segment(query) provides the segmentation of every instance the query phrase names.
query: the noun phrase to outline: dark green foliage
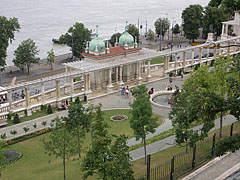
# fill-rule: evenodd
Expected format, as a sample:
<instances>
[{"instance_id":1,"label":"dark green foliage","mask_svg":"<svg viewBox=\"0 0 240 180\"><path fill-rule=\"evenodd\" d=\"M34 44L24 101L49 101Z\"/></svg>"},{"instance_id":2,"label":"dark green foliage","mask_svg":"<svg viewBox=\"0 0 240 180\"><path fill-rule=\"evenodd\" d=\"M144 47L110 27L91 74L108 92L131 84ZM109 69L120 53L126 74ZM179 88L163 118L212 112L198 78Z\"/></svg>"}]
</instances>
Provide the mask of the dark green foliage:
<instances>
[{"instance_id":1,"label":"dark green foliage","mask_svg":"<svg viewBox=\"0 0 240 180\"><path fill-rule=\"evenodd\" d=\"M137 39L137 43L139 43L139 36L140 36L138 28L133 24L131 24L127 25L126 29L127 27L127 32L133 36L135 42L136 37Z\"/></svg>"},{"instance_id":2,"label":"dark green foliage","mask_svg":"<svg viewBox=\"0 0 240 180\"><path fill-rule=\"evenodd\" d=\"M173 33L176 35L180 33L180 28L179 24L176 24L173 29Z\"/></svg>"},{"instance_id":3,"label":"dark green foliage","mask_svg":"<svg viewBox=\"0 0 240 180\"><path fill-rule=\"evenodd\" d=\"M3 70L5 65L6 65L6 61L5 60L7 56L7 48L9 44L9 41L11 44L13 39L14 41L14 32L19 31L20 27L19 23L17 18L13 18L7 19L6 17L2 16L0 16L0 65L1 71Z\"/></svg>"},{"instance_id":4,"label":"dark green foliage","mask_svg":"<svg viewBox=\"0 0 240 180\"><path fill-rule=\"evenodd\" d=\"M39 54L39 50L37 50L37 47L34 41L30 39L29 39L22 41L18 48L14 51L14 54L15 58L13 60L14 65L20 68L20 70L24 70L25 67L27 67L28 72L28 76L29 74L30 66L33 64L39 63L40 59L39 57L35 57Z\"/></svg>"},{"instance_id":5,"label":"dark green foliage","mask_svg":"<svg viewBox=\"0 0 240 180\"><path fill-rule=\"evenodd\" d=\"M47 105L43 105L43 103L40 107L41 112L42 111L46 111L47 109Z\"/></svg>"},{"instance_id":6,"label":"dark green foliage","mask_svg":"<svg viewBox=\"0 0 240 180\"><path fill-rule=\"evenodd\" d=\"M119 38L121 35L121 33L116 33L112 35L109 42L114 48L116 41L116 36L119 43Z\"/></svg>"},{"instance_id":7,"label":"dark green foliage","mask_svg":"<svg viewBox=\"0 0 240 180\"><path fill-rule=\"evenodd\" d=\"M18 114L16 113L15 112L13 122L16 123L20 123L20 119Z\"/></svg>"},{"instance_id":8,"label":"dark green foliage","mask_svg":"<svg viewBox=\"0 0 240 180\"><path fill-rule=\"evenodd\" d=\"M49 104L47 107L47 112L48 114L52 114L53 112L52 106Z\"/></svg>"},{"instance_id":9,"label":"dark green foliage","mask_svg":"<svg viewBox=\"0 0 240 180\"><path fill-rule=\"evenodd\" d=\"M198 29L202 26L203 16L203 9L201 5L191 5L182 12L183 26L184 35L187 39L192 40L193 43L196 38L198 38L199 34L199 33Z\"/></svg>"},{"instance_id":10,"label":"dark green foliage","mask_svg":"<svg viewBox=\"0 0 240 180\"><path fill-rule=\"evenodd\" d=\"M24 110L24 115L27 116L27 109Z\"/></svg>"},{"instance_id":11,"label":"dark green foliage","mask_svg":"<svg viewBox=\"0 0 240 180\"><path fill-rule=\"evenodd\" d=\"M76 104L80 104L80 98L78 97L76 98L74 103Z\"/></svg>"},{"instance_id":12,"label":"dark green foliage","mask_svg":"<svg viewBox=\"0 0 240 180\"><path fill-rule=\"evenodd\" d=\"M60 36L59 40L64 43L65 43L70 47L72 48L73 52L73 54L75 57L82 58L81 53L85 51L84 50L86 47L86 41L89 41L90 39L90 33L91 33L89 29L84 27L84 26L82 23L76 22L73 26L69 28L68 32L65 34ZM73 44L73 48L72 46Z\"/></svg>"},{"instance_id":13,"label":"dark green foliage","mask_svg":"<svg viewBox=\"0 0 240 180\"><path fill-rule=\"evenodd\" d=\"M7 120L12 120L13 113L12 115L12 113L8 113L10 114L7 114Z\"/></svg>"},{"instance_id":14,"label":"dark green foliage","mask_svg":"<svg viewBox=\"0 0 240 180\"><path fill-rule=\"evenodd\" d=\"M240 149L240 134L235 134L235 135L228 137L226 137L218 142L217 141L216 148L216 156L221 156L225 154L227 152L232 151L230 152L234 152L239 149Z\"/></svg>"},{"instance_id":15,"label":"dark green foliage","mask_svg":"<svg viewBox=\"0 0 240 180\"><path fill-rule=\"evenodd\" d=\"M159 35L161 34L164 38L165 33L166 33L170 26L170 20L169 22L168 18L160 18L156 20L154 24L155 28L155 32Z\"/></svg>"}]
</instances>

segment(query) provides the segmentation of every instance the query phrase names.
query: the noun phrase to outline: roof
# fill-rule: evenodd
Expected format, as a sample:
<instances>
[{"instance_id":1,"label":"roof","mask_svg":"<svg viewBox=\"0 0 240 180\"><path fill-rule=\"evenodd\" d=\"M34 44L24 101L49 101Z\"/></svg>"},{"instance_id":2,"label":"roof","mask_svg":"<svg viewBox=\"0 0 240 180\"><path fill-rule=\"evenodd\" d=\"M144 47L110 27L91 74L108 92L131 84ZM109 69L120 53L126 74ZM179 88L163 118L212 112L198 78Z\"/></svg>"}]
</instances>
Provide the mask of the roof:
<instances>
[{"instance_id":1,"label":"roof","mask_svg":"<svg viewBox=\"0 0 240 180\"><path fill-rule=\"evenodd\" d=\"M86 57L97 58L95 59L105 57L112 56L128 52L136 52L140 50L141 50L141 48L137 48L125 50L123 47L119 46L115 47L111 47L110 49L110 53L96 56L94 55L89 54L85 53L81 53L81 55L84 55L82 56Z\"/></svg>"}]
</instances>

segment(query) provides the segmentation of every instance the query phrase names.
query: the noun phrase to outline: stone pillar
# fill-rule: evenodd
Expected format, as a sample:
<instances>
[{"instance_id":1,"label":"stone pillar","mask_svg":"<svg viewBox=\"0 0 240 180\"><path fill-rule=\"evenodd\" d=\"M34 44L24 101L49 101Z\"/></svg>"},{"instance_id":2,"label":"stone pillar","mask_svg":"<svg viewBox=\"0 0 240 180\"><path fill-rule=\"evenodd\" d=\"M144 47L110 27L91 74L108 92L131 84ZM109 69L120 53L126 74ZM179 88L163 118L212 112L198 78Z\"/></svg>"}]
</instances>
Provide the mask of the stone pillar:
<instances>
[{"instance_id":1,"label":"stone pillar","mask_svg":"<svg viewBox=\"0 0 240 180\"><path fill-rule=\"evenodd\" d=\"M60 80L55 80L56 82L56 100L57 102L60 98L61 93L60 90Z\"/></svg>"},{"instance_id":2,"label":"stone pillar","mask_svg":"<svg viewBox=\"0 0 240 180\"><path fill-rule=\"evenodd\" d=\"M70 77L70 81L71 91L71 95L73 98L74 92L74 86L73 77Z\"/></svg>"},{"instance_id":3,"label":"stone pillar","mask_svg":"<svg viewBox=\"0 0 240 180\"><path fill-rule=\"evenodd\" d=\"M228 24L226 24L225 27L225 34L228 35Z\"/></svg>"},{"instance_id":4,"label":"stone pillar","mask_svg":"<svg viewBox=\"0 0 240 180\"><path fill-rule=\"evenodd\" d=\"M165 73L168 69L168 56L164 56L164 71Z\"/></svg>"},{"instance_id":5,"label":"stone pillar","mask_svg":"<svg viewBox=\"0 0 240 180\"><path fill-rule=\"evenodd\" d=\"M214 49L214 58L218 57L217 56L217 44L215 44Z\"/></svg>"},{"instance_id":6,"label":"stone pillar","mask_svg":"<svg viewBox=\"0 0 240 180\"><path fill-rule=\"evenodd\" d=\"M87 93L88 91L88 85L87 78L87 74L85 74L83 75L84 79L84 92Z\"/></svg>"},{"instance_id":7,"label":"stone pillar","mask_svg":"<svg viewBox=\"0 0 240 180\"><path fill-rule=\"evenodd\" d=\"M138 75L137 80L140 81L142 80L141 73L141 61L136 62L138 63L138 68L137 69L138 71Z\"/></svg>"},{"instance_id":8,"label":"stone pillar","mask_svg":"<svg viewBox=\"0 0 240 180\"><path fill-rule=\"evenodd\" d=\"M11 111L12 107L12 90L8 90L8 95L9 107L9 111Z\"/></svg>"},{"instance_id":9,"label":"stone pillar","mask_svg":"<svg viewBox=\"0 0 240 180\"><path fill-rule=\"evenodd\" d=\"M150 58L148 61L147 59L148 64L147 73L147 79L150 80L148 79L152 77L150 73L150 60L151 62Z\"/></svg>"},{"instance_id":10,"label":"stone pillar","mask_svg":"<svg viewBox=\"0 0 240 180\"><path fill-rule=\"evenodd\" d=\"M118 78L118 73L119 75L118 71L118 67L115 67L115 81L117 85L119 83Z\"/></svg>"},{"instance_id":11,"label":"stone pillar","mask_svg":"<svg viewBox=\"0 0 240 180\"><path fill-rule=\"evenodd\" d=\"M195 64L194 63L194 54L195 52L193 48L192 53L191 65Z\"/></svg>"},{"instance_id":12,"label":"stone pillar","mask_svg":"<svg viewBox=\"0 0 240 180\"><path fill-rule=\"evenodd\" d=\"M42 82L41 85L41 91L42 95L41 96L42 104L44 104L45 98L45 91L44 82Z\"/></svg>"},{"instance_id":13,"label":"stone pillar","mask_svg":"<svg viewBox=\"0 0 240 180\"><path fill-rule=\"evenodd\" d=\"M108 83L107 88L109 89L113 88L112 81L112 68L109 68L108 71Z\"/></svg>"},{"instance_id":14,"label":"stone pillar","mask_svg":"<svg viewBox=\"0 0 240 180\"><path fill-rule=\"evenodd\" d=\"M202 47L200 47L199 50L199 62L201 65L202 55Z\"/></svg>"},{"instance_id":15,"label":"stone pillar","mask_svg":"<svg viewBox=\"0 0 240 180\"><path fill-rule=\"evenodd\" d=\"M33 115L32 114L30 107L30 103L29 92L29 87L27 86L23 87L25 88L25 101L26 105L25 103L26 106L25 107L27 111L27 116Z\"/></svg>"},{"instance_id":16,"label":"stone pillar","mask_svg":"<svg viewBox=\"0 0 240 180\"><path fill-rule=\"evenodd\" d=\"M101 89L102 83L102 72L100 69L99 71L95 71L94 73L95 79L95 87L97 90Z\"/></svg>"},{"instance_id":17,"label":"stone pillar","mask_svg":"<svg viewBox=\"0 0 240 180\"><path fill-rule=\"evenodd\" d=\"M184 51L183 54L183 66L185 69L186 63L186 51Z\"/></svg>"},{"instance_id":18,"label":"stone pillar","mask_svg":"<svg viewBox=\"0 0 240 180\"><path fill-rule=\"evenodd\" d=\"M123 75L123 65L120 65L119 74L119 82L120 84L124 84L122 79Z\"/></svg>"},{"instance_id":19,"label":"stone pillar","mask_svg":"<svg viewBox=\"0 0 240 180\"><path fill-rule=\"evenodd\" d=\"M88 93L89 93L93 92L91 91L91 87L90 74L87 74L87 83L88 89Z\"/></svg>"},{"instance_id":20,"label":"stone pillar","mask_svg":"<svg viewBox=\"0 0 240 180\"><path fill-rule=\"evenodd\" d=\"M175 60L174 69L177 70L177 54L179 53L175 53Z\"/></svg>"},{"instance_id":21,"label":"stone pillar","mask_svg":"<svg viewBox=\"0 0 240 180\"><path fill-rule=\"evenodd\" d=\"M226 34L225 33L225 26L226 25L222 24L222 35Z\"/></svg>"}]
</instances>

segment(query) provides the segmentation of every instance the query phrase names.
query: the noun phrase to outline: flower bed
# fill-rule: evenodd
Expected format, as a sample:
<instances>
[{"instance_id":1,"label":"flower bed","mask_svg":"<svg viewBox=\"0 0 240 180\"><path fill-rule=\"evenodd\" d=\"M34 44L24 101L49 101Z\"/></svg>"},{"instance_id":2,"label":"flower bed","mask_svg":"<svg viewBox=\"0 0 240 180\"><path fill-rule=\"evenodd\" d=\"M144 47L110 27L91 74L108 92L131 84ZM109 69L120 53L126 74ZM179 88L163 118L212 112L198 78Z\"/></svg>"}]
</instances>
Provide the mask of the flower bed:
<instances>
[{"instance_id":1,"label":"flower bed","mask_svg":"<svg viewBox=\"0 0 240 180\"><path fill-rule=\"evenodd\" d=\"M113 115L115 116L112 116L111 115L110 120L115 121L123 121L128 119L128 117L124 115Z\"/></svg>"}]
</instances>

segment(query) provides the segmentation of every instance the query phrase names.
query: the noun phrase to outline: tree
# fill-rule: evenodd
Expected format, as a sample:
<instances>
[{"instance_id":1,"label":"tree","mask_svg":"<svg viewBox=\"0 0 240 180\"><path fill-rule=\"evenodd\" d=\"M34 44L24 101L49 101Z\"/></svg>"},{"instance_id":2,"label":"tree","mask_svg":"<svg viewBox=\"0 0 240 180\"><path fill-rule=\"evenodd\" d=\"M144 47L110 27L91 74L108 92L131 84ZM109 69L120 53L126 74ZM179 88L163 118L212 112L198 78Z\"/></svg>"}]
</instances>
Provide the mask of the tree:
<instances>
[{"instance_id":1,"label":"tree","mask_svg":"<svg viewBox=\"0 0 240 180\"><path fill-rule=\"evenodd\" d=\"M208 6L213 7L219 7L221 5L222 1L223 0L210 0L210 3L209 1Z\"/></svg>"},{"instance_id":2,"label":"tree","mask_svg":"<svg viewBox=\"0 0 240 180\"><path fill-rule=\"evenodd\" d=\"M177 35L178 34L180 33L180 28L179 24L175 24L174 28L173 29L173 34Z\"/></svg>"},{"instance_id":3,"label":"tree","mask_svg":"<svg viewBox=\"0 0 240 180\"><path fill-rule=\"evenodd\" d=\"M164 37L164 36L167 31L168 29L169 31L170 23L168 19L169 18L159 18L158 20L157 18L157 22L156 20L154 24L155 28L155 32L159 35L162 35L163 39Z\"/></svg>"},{"instance_id":4,"label":"tree","mask_svg":"<svg viewBox=\"0 0 240 180\"><path fill-rule=\"evenodd\" d=\"M91 120L88 115L86 110L82 105L80 102L78 103L71 103L69 107L69 111L67 121L68 126L73 132L75 134L77 138L78 156L80 159L81 157L81 145L82 141L81 140L86 134L90 130Z\"/></svg>"},{"instance_id":5,"label":"tree","mask_svg":"<svg viewBox=\"0 0 240 180\"><path fill-rule=\"evenodd\" d=\"M14 140L15 138L15 134L16 136L17 132L16 130L11 130L10 133L11 134L14 136Z\"/></svg>"},{"instance_id":6,"label":"tree","mask_svg":"<svg viewBox=\"0 0 240 180\"><path fill-rule=\"evenodd\" d=\"M215 34L216 35L215 39L216 37L221 35L222 31L222 22L227 20L228 19L228 15L226 14L222 8L213 7L207 6L205 9L204 19L203 22L204 34L207 35L207 33L211 32Z\"/></svg>"},{"instance_id":7,"label":"tree","mask_svg":"<svg viewBox=\"0 0 240 180\"><path fill-rule=\"evenodd\" d=\"M217 142L216 147L216 156L221 156L225 154L227 152L232 151L230 152L234 152L239 149L240 149L240 134L236 134L234 135L229 137L225 137L225 138Z\"/></svg>"},{"instance_id":8,"label":"tree","mask_svg":"<svg viewBox=\"0 0 240 180\"><path fill-rule=\"evenodd\" d=\"M63 164L64 180L66 179L66 161L76 154L75 141L74 143L75 140L69 131L65 126L63 122L67 119L63 118L56 118L56 124L55 128L53 128L49 136L48 140L44 139L42 139L46 153L50 156L55 156L55 158L61 158Z\"/></svg>"},{"instance_id":9,"label":"tree","mask_svg":"<svg viewBox=\"0 0 240 180\"><path fill-rule=\"evenodd\" d=\"M222 0L221 4L223 9L226 10L224 11L230 15L233 15L234 13L234 11L239 11L240 9L240 1L238 0Z\"/></svg>"},{"instance_id":10,"label":"tree","mask_svg":"<svg viewBox=\"0 0 240 180\"><path fill-rule=\"evenodd\" d=\"M47 112L48 114L52 114L53 113L52 106L49 104L47 107Z\"/></svg>"},{"instance_id":11,"label":"tree","mask_svg":"<svg viewBox=\"0 0 240 180\"><path fill-rule=\"evenodd\" d=\"M119 43L119 39L121 35L122 34L118 32L118 33L113 34L110 39L109 43L114 47L116 42L116 38Z\"/></svg>"},{"instance_id":12,"label":"tree","mask_svg":"<svg viewBox=\"0 0 240 180\"><path fill-rule=\"evenodd\" d=\"M22 70L26 67L25 66L27 67L28 75L29 75L30 66L33 64L39 63L40 59L40 58L35 56L39 54L39 50L37 50L37 47L34 41L30 39L22 41L18 48L14 51L14 54L15 58L13 60L14 64Z\"/></svg>"},{"instance_id":13,"label":"tree","mask_svg":"<svg viewBox=\"0 0 240 180\"><path fill-rule=\"evenodd\" d=\"M47 121L42 121L41 125L45 127L44 128L46 127L47 123Z\"/></svg>"},{"instance_id":14,"label":"tree","mask_svg":"<svg viewBox=\"0 0 240 180\"><path fill-rule=\"evenodd\" d=\"M155 128L157 127L157 123L155 118L152 117L152 107L149 99L149 95L147 93L148 90L146 86L144 85L139 85L137 88L133 89L133 96L136 98L132 104L130 105L132 109L131 108L132 117L130 120L130 125L134 132L134 135L137 141L138 140L141 138L142 138L144 143L145 159L145 165L146 163L146 136L150 131L151 133L155 132Z\"/></svg>"},{"instance_id":15,"label":"tree","mask_svg":"<svg viewBox=\"0 0 240 180\"><path fill-rule=\"evenodd\" d=\"M4 142L6 138L7 138L6 133L3 133L3 135L2 133L0 137Z\"/></svg>"},{"instance_id":16,"label":"tree","mask_svg":"<svg viewBox=\"0 0 240 180\"><path fill-rule=\"evenodd\" d=\"M16 113L15 112L13 122L16 123L20 123L20 119L18 114Z\"/></svg>"},{"instance_id":17,"label":"tree","mask_svg":"<svg viewBox=\"0 0 240 180\"><path fill-rule=\"evenodd\" d=\"M138 28L133 24L129 24L128 26L127 24L126 30L127 28L127 32L133 36L134 40L137 38L137 43L139 43L139 36L140 36Z\"/></svg>"},{"instance_id":18,"label":"tree","mask_svg":"<svg viewBox=\"0 0 240 180\"><path fill-rule=\"evenodd\" d=\"M154 33L150 28L148 31L147 39L150 40L154 40Z\"/></svg>"},{"instance_id":19,"label":"tree","mask_svg":"<svg viewBox=\"0 0 240 180\"><path fill-rule=\"evenodd\" d=\"M85 158L83 159L82 166L81 166L83 171L85 171L83 177L82 177L84 180L91 176L98 173L99 179L107 180L108 174L110 167L109 163L107 163L109 152L109 147L112 141L112 137L108 135L107 127L109 129L109 125L105 122L104 123L103 113L101 110L101 105L100 105L96 107L96 113L94 121L92 124L93 138L93 142L92 147L86 154Z\"/></svg>"},{"instance_id":20,"label":"tree","mask_svg":"<svg viewBox=\"0 0 240 180\"><path fill-rule=\"evenodd\" d=\"M7 19L6 17L2 16L0 16L0 65L1 71L3 70L5 65L6 65L6 61L5 60L7 56L7 48L9 44L9 42L11 43L14 38L14 33L19 31L20 27L19 23L17 18L13 18Z\"/></svg>"},{"instance_id":21,"label":"tree","mask_svg":"<svg viewBox=\"0 0 240 180\"><path fill-rule=\"evenodd\" d=\"M37 124L35 123L32 125L35 130L35 134L36 132Z\"/></svg>"},{"instance_id":22,"label":"tree","mask_svg":"<svg viewBox=\"0 0 240 180\"><path fill-rule=\"evenodd\" d=\"M192 40L192 43L199 35L199 29L202 25L203 13L203 9L201 5L190 5L189 7L185 9L182 13L183 24L183 28L184 34L187 39Z\"/></svg>"},{"instance_id":23,"label":"tree","mask_svg":"<svg viewBox=\"0 0 240 180\"><path fill-rule=\"evenodd\" d=\"M47 54L48 54L47 59L47 63L51 66L51 70L53 70L53 65L55 61L55 55L53 49L50 50L52 51L48 51Z\"/></svg>"},{"instance_id":24,"label":"tree","mask_svg":"<svg viewBox=\"0 0 240 180\"><path fill-rule=\"evenodd\" d=\"M90 29L89 31L87 27L86 29L82 23L80 23L76 22L73 26L69 28L68 32L64 35L60 36L59 40L65 43L70 47L71 47L73 52L73 56L80 58L82 58L81 53L85 51L84 50L86 47L86 41L89 41L90 39Z\"/></svg>"},{"instance_id":25,"label":"tree","mask_svg":"<svg viewBox=\"0 0 240 180\"><path fill-rule=\"evenodd\" d=\"M25 135L29 130L29 127L25 126L24 128L23 126L24 133L25 131Z\"/></svg>"}]
</instances>

